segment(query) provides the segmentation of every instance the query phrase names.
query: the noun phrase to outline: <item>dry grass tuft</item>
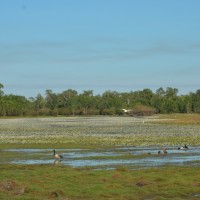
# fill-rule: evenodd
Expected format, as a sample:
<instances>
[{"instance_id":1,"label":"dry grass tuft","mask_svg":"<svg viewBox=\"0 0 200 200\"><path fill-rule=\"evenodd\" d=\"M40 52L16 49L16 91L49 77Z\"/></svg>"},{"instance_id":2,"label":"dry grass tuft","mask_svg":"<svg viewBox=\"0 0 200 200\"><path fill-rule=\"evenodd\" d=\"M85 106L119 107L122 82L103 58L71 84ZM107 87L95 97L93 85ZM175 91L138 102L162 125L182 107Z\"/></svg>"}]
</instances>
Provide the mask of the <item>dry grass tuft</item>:
<instances>
[{"instance_id":1,"label":"dry grass tuft","mask_svg":"<svg viewBox=\"0 0 200 200\"><path fill-rule=\"evenodd\" d=\"M122 178L121 174L117 173L116 173L111 177L114 179L121 179Z\"/></svg>"},{"instance_id":2,"label":"dry grass tuft","mask_svg":"<svg viewBox=\"0 0 200 200\"><path fill-rule=\"evenodd\" d=\"M141 187L148 185L148 183L144 181L138 181L136 184L136 186Z\"/></svg>"},{"instance_id":3,"label":"dry grass tuft","mask_svg":"<svg viewBox=\"0 0 200 200\"><path fill-rule=\"evenodd\" d=\"M10 180L6 181L0 182L0 189L1 191L9 193L13 195L21 195L25 193L25 189L27 189L22 185L17 183L17 182L13 180Z\"/></svg>"},{"instance_id":4,"label":"dry grass tuft","mask_svg":"<svg viewBox=\"0 0 200 200\"><path fill-rule=\"evenodd\" d=\"M51 191L49 197L52 198L56 198L64 196L64 194L62 190L54 190L56 191Z\"/></svg>"}]
</instances>

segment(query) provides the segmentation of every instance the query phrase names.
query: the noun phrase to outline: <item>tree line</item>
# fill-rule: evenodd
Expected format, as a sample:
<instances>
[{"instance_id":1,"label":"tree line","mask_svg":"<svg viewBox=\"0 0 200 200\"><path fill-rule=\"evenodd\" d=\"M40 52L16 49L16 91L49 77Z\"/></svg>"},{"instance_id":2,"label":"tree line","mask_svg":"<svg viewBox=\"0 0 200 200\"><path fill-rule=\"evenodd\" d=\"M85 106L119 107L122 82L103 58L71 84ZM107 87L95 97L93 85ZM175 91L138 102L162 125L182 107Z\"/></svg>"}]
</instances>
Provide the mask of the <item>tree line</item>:
<instances>
[{"instance_id":1,"label":"tree line","mask_svg":"<svg viewBox=\"0 0 200 200\"><path fill-rule=\"evenodd\" d=\"M4 94L3 90L4 86L0 82L0 116L50 116L65 115L63 116L72 115L123 115L126 113L121 109L131 109L130 115L150 115L156 113L200 113L200 89L195 92L191 92L185 95L178 95L178 89L176 88L168 87L165 89L161 87L154 92L150 89L145 89L140 91L120 92L107 90L101 95L94 95L92 90L83 91L80 95L76 90L69 89L57 94L51 90L46 90L45 95L38 94L36 97L28 98L22 96L11 94Z\"/></svg>"}]
</instances>

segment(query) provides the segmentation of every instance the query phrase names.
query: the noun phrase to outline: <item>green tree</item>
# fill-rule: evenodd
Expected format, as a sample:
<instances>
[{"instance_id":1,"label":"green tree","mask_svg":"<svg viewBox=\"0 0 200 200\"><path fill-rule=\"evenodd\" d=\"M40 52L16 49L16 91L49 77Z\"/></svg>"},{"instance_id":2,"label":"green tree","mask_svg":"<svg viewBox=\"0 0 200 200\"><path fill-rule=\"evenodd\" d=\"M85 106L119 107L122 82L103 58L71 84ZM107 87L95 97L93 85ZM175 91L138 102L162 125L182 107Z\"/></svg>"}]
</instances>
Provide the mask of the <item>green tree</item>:
<instances>
[{"instance_id":1,"label":"green tree","mask_svg":"<svg viewBox=\"0 0 200 200\"><path fill-rule=\"evenodd\" d=\"M52 110L56 109L58 105L57 102L58 104L57 99L57 95L56 94L51 91L53 90L46 90L46 99L45 97L47 108L50 108Z\"/></svg>"},{"instance_id":2,"label":"green tree","mask_svg":"<svg viewBox=\"0 0 200 200\"><path fill-rule=\"evenodd\" d=\"M165 90L161 87L157 89L155 94L153 98L152 99L152 105L155 109L156 107L157 112L160 113L164 113L168 112L166 110L165 102L166 104L165 94Z\"/></svg>"},{"instance_id":3,"label":"green tree","mask_svg":"<svg viewBox=\"0 0 200 200\"><path fill-rule=\"evenodd\" d=\"M193 109L195 113L200 113L200 89L196 91L196 92L193 96Z\"/></svg>"},{"instance_id":4,"label":"green tree","mask_svg":"<svg viewBox=\"0 0 200 200\"><path fill-rule=\"evenodd\" d=\"M1 98L4 94L3 90L4 86L4 85L0 83L0 96Z\"/></svg>"},{"instance_id":5,"label":"green tree","mask_svg":"<svg viewBox=\"0 0 200 200\"><path fill-rule=\"evenodd\" d=\"M89 91L84 91L83 94L79 95L79 98L80 108L83 108L83 114L86 115L88 114L88 109L90 109L94 106L93 102L94 104L93 97L93 91L91 90L87 90Z\"/></svg>"},{"instance_id":6,"label":"green tree","mask_svg":"<svg viewBox=\"0 0 200 200\"><path fill-rule=\"evenodd\" d=\"M5 108L4 109L6 113L6 116L22 116L26 114L27 109L29 105L29 101L23 96L20 96L11 94L9 95L5 95L4 98L4 104Z\"/></svg>"},{"instance_id":7,"label":"green tree","mask_svg":"<svg viewBox=\"0 0 200 200\"><path fill-rule=\"evenodd\" d=\"M34 102L34 108L37 113L40 109L44 109L45 105L45 100L41 94L38 94L36 97L35 101Z\"/></svg>"},{"instance_id":8,"label":"green tree","mask_svg":"<svg viewBox=\"0 0 200 200\"><path fill-rule=\"evenodd\" d=\"M177 96L178 92L178 89L169 87L166 90L165 99L166 97L166 104L165 102L166 109L168 113L175 113L179 112L178 105L178 100Z\"/></svg>"},{"instance_id":9,"label":"green tree","mask_svg":"<svg viewBox=\"0 0 200 200\"><path fill-rule=\"evenodd\" d=\"M104 92L102 96L101 101L99 105L100 113L103 113L118 114L120 109L122 109L123 105L123 99L121 94L115 91L111 91L109 90L105 92Z\"/></svg>"},{"instance_id":10,"label":"green tree","mask_svg":"<svg viewBox=\"0 0 200 200\"><path fill-rule=\"evenodd\" d=\"M70 89L63 91L62 93L58 95L58 105L59 111L61 114L70 115L72 114L73 115L75 114L77 109L78 109L78 100L77 102L78 98L77 99L78 95L77 91Z\"/></svg>"}]
</instances>

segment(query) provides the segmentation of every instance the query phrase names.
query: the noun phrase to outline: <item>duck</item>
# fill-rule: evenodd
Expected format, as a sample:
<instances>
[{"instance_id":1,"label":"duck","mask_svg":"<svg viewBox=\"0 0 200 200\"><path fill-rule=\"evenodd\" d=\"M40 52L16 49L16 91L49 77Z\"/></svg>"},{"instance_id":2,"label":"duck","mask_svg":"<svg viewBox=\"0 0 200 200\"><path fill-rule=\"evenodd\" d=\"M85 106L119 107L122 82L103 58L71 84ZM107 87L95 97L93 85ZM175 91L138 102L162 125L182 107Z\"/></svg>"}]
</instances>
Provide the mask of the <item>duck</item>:
<instances>
[{"instance_id":1,"label":"duck","mask_svg":"<svg viewBox=\"0 0 200 200\"><path fill-rule=\"evenodd\" d=\"M54 154L54 157L57 159L62 159L64 157L62 155L58 154L56 154L55 150L53 150Z\"/></svg>"},{"instance_id":2,"label":"duck","mask_svg":"<svg viewBox=\"0 0 200 200\"><path fill-rule=\"evenodd\" d=\"M163 153L163 154L167 154L168 153L166 149L164 148L163 148L157 152L158 154L159 155Z\"/></svg>"},{"instance_id":3,"label":"duck","mask_svg":"<svg viewBox=\"0 0 200 200\"><path fill-rule=\"evenodd\" d=\"M188 146L185 144L184 146L180 147L178 147L178 150L188 150Z\"/></svg>"},{"instance_id":4,"label":"duck","mask_svg":"<svg viewBox=\"0 0 200 200\"><path fill-rule=\"evenodd\" d=\"M166 149L164 147L163 152L165 154L167 154L168 153Z\"/></svg>"}]
</instances>

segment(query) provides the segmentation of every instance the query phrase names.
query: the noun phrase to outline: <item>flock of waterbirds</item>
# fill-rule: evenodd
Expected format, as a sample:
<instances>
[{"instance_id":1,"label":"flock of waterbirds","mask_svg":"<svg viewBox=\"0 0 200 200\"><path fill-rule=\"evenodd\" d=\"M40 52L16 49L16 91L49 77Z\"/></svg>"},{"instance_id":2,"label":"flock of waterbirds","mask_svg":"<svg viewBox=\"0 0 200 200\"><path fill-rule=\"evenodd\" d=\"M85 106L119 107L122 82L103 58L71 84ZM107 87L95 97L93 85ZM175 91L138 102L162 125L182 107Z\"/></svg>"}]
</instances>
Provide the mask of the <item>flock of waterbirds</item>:
<instances>
[{"instance_id":1,"label":"flock of waterbirds","mask_svg":"<svg viewBox=\"0 0 200 200\"><path fill-rule=\"evenodd\" d=\"M53 149L53 154L55 159L54 163L57 164L55 163L60 163L62 161L63 157L61 154L56 153L55 149L54 151ZM160 150L159 149L158 154L162 154L166 155L168 153L166 149L167 148L162 148L162 150ZM178 150L188 150L189 149L187 145L185 144L184 146L178 147ZM147 154L152 154L150 152Z\"/></svg>"},{"instance_id":2,"label":"flock of waterbirds","mask_svg":"<svg viewBox=\"0 0 200 200\"><path fill-rule=\"evenodd\" d=\"M159 149L158 154L164 153L162 154L167 154L168 153L166 149L167 148L162 148L162 150L160 150ZM188 150L189 149L187 145L185 144L184 146L178 147L178 150Z\"/></svg>"}]
</instances>

